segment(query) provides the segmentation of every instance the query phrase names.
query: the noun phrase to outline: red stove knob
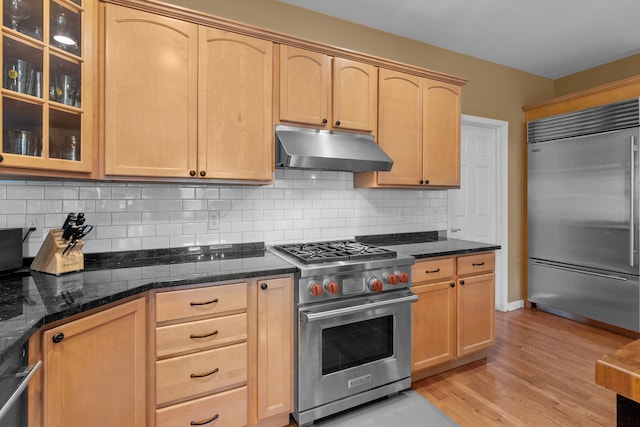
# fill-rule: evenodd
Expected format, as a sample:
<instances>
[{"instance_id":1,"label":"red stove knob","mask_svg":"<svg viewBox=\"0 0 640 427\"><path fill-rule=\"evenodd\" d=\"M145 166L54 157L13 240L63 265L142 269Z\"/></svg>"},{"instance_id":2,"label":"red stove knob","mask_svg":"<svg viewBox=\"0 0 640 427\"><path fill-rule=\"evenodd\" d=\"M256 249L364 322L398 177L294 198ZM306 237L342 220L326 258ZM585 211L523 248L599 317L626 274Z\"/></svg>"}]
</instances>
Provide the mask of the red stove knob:
<instances>
[{"instance_id":1,"label":"red stove knob","mask_svg":"<svg viewBox=\"0 0 640 427\"><path fill-rule=\"evenodd\" d=\"M369 287L372 291L377 292L381 292L383 289L383 283L380 279L373 277L375 278L370 279L369 282Z\"/></svg>"},{"instance_id":2,"label":"red stove knob","mask_svg":"<svg viewBox=\"0 0 640 427\"><path fill-rule=\"evenodd\" d=\"M337 294L339 291L339 286L337 282L332 280L327 282L326 282L324 287L326 291L330 293L331 294Z\"/></svg>"},{"instance_id":3,"label":"red stove knob","mask_svg":"<svg viewBox=\"0 0 640 427\"><path fill-rule=\"evenodd\" d=\"M398 282L398 275L394 273L393 273L386 275L386 282L392 285L396 285Z\"/></svg>"},{"instance_id":4,"label":"red stove knob","mask_svg":"<svg viewBox=\"0 0 640 427\"><path fill-rule=\"evenodd\" d=\"M317 297L321 296L324 292L323 286L320 284L316 282L315 282L309 286L309 291L313 296Z\"/></svg>"},{"instance_id":5,"label":"red stove knob","mask_svg":"<svg viewBox=\"0 0 640 427\"><path fill-rule=\"evenodd\" d=\"M402 272L398 274L399 280L402 283L408 283L409 281L409 274L405 272Z\"/></svg>"}]
</instances>

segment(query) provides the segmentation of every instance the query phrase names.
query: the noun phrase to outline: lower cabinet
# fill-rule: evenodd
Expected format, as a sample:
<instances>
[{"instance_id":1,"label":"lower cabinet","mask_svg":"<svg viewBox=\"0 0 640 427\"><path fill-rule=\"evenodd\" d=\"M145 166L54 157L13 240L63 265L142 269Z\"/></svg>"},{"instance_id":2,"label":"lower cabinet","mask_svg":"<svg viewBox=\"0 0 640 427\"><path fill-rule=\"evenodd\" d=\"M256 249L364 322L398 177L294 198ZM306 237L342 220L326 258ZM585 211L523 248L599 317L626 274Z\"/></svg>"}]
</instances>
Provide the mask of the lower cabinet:
<instances>
[{"instance_id":1,"label":"lower cabinet","mask_svg":"<svg viewBox=\"0 0 640 427\"><path fill-rule=\"evenodd\" d=\"M416 261L413 268L413 291L418 297L418 301L412 306L412 379L415 380L485 357L485 350L495 344L495 305L494 252L488 252L477 254Z\"/></svg>"},{"instance_id":2,"label":"lower cabinet","mask_svg":"<svg viewBox=\"0 0 640 427\"><path fill-rule=\"evenodd\" d=\"M42 334L43 377L43 425L47 427L83 427L87 426L106 427L146 427L146 298L142 297L96 313L48 330Z\"/></svg>"},{"instance_id":3,"label":"lower cabinet","mask_svg":"<svg viewBox=\"0 0 640 427\"><path fill-rule=\"evenodd\" d=\"M293 285L291 276L221 284L213 283L155 293L155 310L155 327L150 342L155 351L153 375L155 397L154 401L155 413L151 414L157 427L184 425L222 425L230 427L253 425L287 425L292 406L293 343Z\"/></svg>"},{"instance_id":4,"label":"lower cabinet","mask_svg":"<svg viewBox=\"0 0 640 427\"><path fill-rule=\"evenodd\" d=\"M272 427L287 425L292 408L293 386L293 276L272 277L229 283L209 283L150 292L138 298L37 333L29 341L29 358L43 359L43 368L29 387L29 427L125 427L209 425L231 427L251 426Z\"/></svg>"}]
</instances>

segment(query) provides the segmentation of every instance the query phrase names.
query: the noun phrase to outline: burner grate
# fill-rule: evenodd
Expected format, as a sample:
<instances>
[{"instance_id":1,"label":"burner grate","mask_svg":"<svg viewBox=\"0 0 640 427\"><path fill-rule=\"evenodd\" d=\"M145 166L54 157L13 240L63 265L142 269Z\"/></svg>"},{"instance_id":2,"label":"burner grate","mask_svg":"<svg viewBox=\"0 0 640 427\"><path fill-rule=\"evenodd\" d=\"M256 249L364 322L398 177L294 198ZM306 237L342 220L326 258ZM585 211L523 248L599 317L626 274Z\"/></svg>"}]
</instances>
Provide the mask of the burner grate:
<instances>
[{"instance_id":1,"label":"burner grate","mask_svg":"<svg viewBox=\"0 0 640 427\"><path fill-rule=\"evenodd\" d=\"M385 258L395 258L397 254L393 251L386 249L361 243L349 240L347 241L339 241L317 242L298 244L275 245L274 248L279 251L293 257L305 264L310 264L341 261L352 261Z\"/></svg>"}]
</instances>

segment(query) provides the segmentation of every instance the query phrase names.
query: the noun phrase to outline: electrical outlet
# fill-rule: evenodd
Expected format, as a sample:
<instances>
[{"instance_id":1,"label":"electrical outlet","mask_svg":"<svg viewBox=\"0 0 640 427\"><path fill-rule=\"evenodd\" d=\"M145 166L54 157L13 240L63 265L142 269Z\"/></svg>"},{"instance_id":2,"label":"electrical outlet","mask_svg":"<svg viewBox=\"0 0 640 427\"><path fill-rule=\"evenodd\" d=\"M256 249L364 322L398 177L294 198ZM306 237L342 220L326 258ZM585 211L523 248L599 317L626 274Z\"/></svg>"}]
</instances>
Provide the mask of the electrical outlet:
<instances>
[{"instance_id":1,"label":"electrical outlet","mask_svg":"<svg viewBox=\"0 0 640 427\"><path fill-rule=\"evenodd\" d=\"M398 213L398 221L401 222L405 222L406 218L405 217L405 211L402 209L400 209Z\"/></svg>"},{"instance_id":2,"label":"electrical outlet","mask_svg":"<svg viewBox=\"0 0 640 427\"><path fill-rule=\"evenodd\" d=\"M41 237L42 233L43 215L39 214L26 215L25 224L26 228L34 228L36 229L29 234L30 237Z\"/></svg>"},{"instance_id":3,"label":"electrical outlet","mask_svg":"<svg viewBox=\"0 0 640 427\"><path fill-rule=\"evenodd\" d=\"M209 213L208 226L209 230L218 230L220 226L220 212L218 211L209 211Z\"/></svg>"}]
</instances>

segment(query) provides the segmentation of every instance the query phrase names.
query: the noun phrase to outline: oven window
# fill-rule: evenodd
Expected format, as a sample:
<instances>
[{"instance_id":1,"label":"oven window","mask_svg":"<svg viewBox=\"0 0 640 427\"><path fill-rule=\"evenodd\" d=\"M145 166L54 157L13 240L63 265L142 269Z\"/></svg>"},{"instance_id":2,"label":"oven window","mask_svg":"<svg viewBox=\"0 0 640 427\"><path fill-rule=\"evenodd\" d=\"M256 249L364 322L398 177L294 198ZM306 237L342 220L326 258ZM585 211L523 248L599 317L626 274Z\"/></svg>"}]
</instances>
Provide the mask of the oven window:
<instances>
[{"instance_id":1,"label":"oven window","mask_svg":"<svg viewBox=\"0 0 640 427\"><path fill-rule=\"evenodd\" d=\"M393 328L394 320L393 315L384 317L348 324L322 330L322 375L328 374L388 357L393 356Z\"/></svg>"}]
</instances>

